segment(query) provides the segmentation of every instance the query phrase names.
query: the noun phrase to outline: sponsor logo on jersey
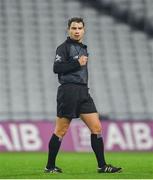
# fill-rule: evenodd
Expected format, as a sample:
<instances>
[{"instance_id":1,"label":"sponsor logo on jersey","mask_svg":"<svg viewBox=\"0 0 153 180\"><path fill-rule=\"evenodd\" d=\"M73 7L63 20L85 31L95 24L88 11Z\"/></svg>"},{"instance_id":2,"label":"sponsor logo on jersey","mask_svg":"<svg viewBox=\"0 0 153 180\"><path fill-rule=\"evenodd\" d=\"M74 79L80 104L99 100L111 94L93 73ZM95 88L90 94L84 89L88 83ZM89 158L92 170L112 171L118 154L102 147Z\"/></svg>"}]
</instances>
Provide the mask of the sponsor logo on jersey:
<instances>
[{"instance_id":1,"label":"sponsor logo on jersey","mask_svg":"<svg viewBox=\"0 0 153 180\"><path fill-rule=\"evenodd\" d=\"M55 58L55 61L61 61L61 56L60 56L57 54Z\"/></svg>"}]
</instances>

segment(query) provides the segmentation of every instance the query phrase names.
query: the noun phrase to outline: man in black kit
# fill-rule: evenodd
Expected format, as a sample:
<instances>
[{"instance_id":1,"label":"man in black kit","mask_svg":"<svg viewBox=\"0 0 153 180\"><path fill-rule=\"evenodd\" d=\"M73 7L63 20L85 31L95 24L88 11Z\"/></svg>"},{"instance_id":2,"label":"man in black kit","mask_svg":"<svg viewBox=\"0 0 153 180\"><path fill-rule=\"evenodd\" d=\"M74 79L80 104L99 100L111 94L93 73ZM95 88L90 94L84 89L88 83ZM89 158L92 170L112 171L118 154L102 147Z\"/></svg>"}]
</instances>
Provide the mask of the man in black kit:
<instances>
[{"instance_id":1,"label":"man in black kit","mask_svg":"<svg viewBox=\"0 0 153 180\"><path fill-rule=\"evenodd\" d=\"M45 170L46 173L62 173L62 169L56 166L55 162L57 154L61 144L62 139L66 133L72 119L80 117L91 131L91 145L96 157L98 165L97 173L111 173L120 172L122 168L115 167L109 164L106 164L104 156L104 147L103 140L101 134L102 129L98 114L94 103L88 91L88 68L87 70L88 57L87 46L82 43L83 38L85 31L84 22L82 18L75 17L68 20L68 32L69 36L66 41L59 46L56 51L56 55L53 69L55 74L57 72L59 83L62 84L58 87L57 100L57 113L56 126L53 134L50 140L49 145L48 161Z\"/></svg>"}]
</instances>

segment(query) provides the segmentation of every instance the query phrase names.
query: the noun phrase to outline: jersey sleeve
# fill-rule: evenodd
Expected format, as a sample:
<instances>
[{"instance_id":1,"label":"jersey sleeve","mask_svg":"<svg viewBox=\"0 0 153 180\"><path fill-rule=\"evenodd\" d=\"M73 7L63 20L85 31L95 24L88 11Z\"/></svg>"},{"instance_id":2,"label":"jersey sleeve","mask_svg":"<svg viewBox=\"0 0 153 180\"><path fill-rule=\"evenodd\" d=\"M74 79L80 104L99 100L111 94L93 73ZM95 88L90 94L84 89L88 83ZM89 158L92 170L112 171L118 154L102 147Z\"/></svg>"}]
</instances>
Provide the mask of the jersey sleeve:
<instances>
[{"instance_id":1,"label":"jersey sleeve","mask_svg":"<svg viewBox=\"0 0 153 180\"><path fill-rule=\"evenodd\" d=\"M56 51L56 54L54 62L53 69L54 73L61 74L61 73L63 74L79 70L81 67L79 61L69 61L68 58L66 47L67 46L61 45L63 46L59 46Z\"/></svg>"}]
</instances>

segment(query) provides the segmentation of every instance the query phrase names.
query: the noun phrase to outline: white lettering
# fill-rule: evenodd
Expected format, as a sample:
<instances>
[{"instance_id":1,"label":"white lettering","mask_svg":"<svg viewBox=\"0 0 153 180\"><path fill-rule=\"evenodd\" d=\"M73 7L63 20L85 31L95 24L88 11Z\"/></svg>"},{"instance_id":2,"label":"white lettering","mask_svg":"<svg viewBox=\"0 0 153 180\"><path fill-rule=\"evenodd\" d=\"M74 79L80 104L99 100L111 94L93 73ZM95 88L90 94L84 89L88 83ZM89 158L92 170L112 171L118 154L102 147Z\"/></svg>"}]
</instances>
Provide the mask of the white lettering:
<instances>
[{"instance_id":1,"label":"white lettering","mask_svg":"<svg viewBox=\"0 0 153 180\"><path fill-rule=\"evenodd\" d=\"M128 147L126 147L130 150L133 150L135 147L133 140L131 129L131 127L130 123L124 123L123 126L123 130L125 135L126 141Z\"/></svg>"},{"instance_id":2,"label":"white lettering","mask_svg":"<svg viewBox=\"0 0 153 180\"><path fill-rule=\"evenodd\" d=\"M151 136L151 131L148 125L144 123L137 123L133 125L133 131L135 139L136 147L140 150L147 150L151 148L152 148L153 144L153 138Z\"/></svg>"},{"instance_id":3,"label":"white lettering","mask_svg":"<svg viewBox=\"0 0 153 180\"><path fill-rule=\"evenodd\" d=\"M124 150L128 147L126 147L126 143L121 132L120 131L120 130L117 125L118 124L112 123L111 122L108 128L107 138L106 143L107 141L106 147L109 151L110 150L115 146L119 146L122 150Z\"/></svg>"},{"instance_id":4,"label":"white lettering","mask_svg":"<svg viewBox=\"0 0 153 180\"><path fill-rule=\"evenodd\" d=\"M36 126L35 126L31 124L21 124L20 127L20 132L23 145L25 151L26 150L31 150L29 151L39 150L41 148L42 142L39 136L39 132Z\"/></svg>"},{"instance_id":5,"label":"white lettering","mask_svg":"<svg viewBox=\"0 0 153 180\"><path fill-rule=\"evenodd\" d=\"M9 138L7 134L3 128L4 127L0 126L0 146L5 146L7 150L11 150L9 151L13 150L13 148L10 140L9 139Z\"/></svg>"},{"instance_id":6,"label":"white lettering","mask_svg":"<svg viewBox=\"0 0 153 180\"><path fill-rule=\"evenodd\" d=\"M10 124L10 128L9 126L10 130L10 131L12 139L12 143L14 147L14 150L20 151L21 149L21 147L19 139L18 129L16 125L14 124Z\"/></svg>"},{"instance_id":7,"label":"white lettering","mask_svg":"<svg viewBox=\"0 0 153 180\"><path fill-rule=\"evenodd\" d=\"M79 129L80 143L81 146L90 146L91 142L90 141L90 132L88 128L87 127L83 127Z\"/></svg>"}]
</instances>

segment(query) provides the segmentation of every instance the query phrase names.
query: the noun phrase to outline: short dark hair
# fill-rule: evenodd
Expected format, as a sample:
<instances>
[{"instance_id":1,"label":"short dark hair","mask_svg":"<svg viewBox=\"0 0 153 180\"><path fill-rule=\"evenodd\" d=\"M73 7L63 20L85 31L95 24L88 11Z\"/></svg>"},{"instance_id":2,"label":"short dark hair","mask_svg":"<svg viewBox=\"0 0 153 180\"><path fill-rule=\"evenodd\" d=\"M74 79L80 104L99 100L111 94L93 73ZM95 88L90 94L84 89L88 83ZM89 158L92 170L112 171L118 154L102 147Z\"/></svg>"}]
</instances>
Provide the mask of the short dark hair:
<instances>
[{"instance_id":1,"label":"short dark hair","mask_svg":"<svg viewBox=\"0 0 153 180\"><path fill-rule=\"evenodd\" d=\"M68 20L68 28L70 28L72 22L75 22L80 23L80 21L83 25L84 27L85 25L83 18L79 17L74 17Z\"/></svg>"}]
</instances>

